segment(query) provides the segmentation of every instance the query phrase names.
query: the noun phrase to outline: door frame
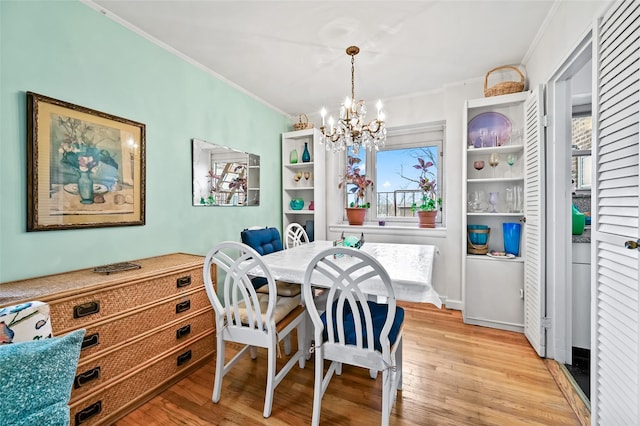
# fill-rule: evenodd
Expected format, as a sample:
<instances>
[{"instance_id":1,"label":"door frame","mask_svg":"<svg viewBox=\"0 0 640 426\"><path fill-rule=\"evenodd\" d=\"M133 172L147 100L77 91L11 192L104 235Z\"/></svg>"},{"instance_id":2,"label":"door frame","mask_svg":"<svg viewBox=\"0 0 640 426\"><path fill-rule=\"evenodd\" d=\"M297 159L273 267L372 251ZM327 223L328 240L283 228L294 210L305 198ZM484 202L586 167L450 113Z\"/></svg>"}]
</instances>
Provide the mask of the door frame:
<instances>
[{"instance_id":1,"label":"door frame","mask_svg":"<svg viewBox=\"0 0 640 426\"><path fill-rule=\"evenodd\" d=\"M569 80L581 70L592 57L592 31L590 28L547 82L547 115L548 119L546 149L546 213L547 219L546 238L547 242L546 263L546 317L550 319L547 331L547 357L554 359L561 363L571 364L572 354L572 240L565 237L571 234L571 173L570 162L571 156L570 143L566 142L571 139L571 97Z\"/></svg>"}]
</instances>

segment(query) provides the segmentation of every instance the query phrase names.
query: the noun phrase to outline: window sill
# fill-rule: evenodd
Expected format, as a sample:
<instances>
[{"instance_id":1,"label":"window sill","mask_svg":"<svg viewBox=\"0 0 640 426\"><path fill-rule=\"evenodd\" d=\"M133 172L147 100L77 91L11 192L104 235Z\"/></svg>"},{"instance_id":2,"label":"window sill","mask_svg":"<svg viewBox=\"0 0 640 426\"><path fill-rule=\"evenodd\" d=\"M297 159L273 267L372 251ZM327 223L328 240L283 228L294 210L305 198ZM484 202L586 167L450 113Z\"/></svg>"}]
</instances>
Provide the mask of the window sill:
<instances>
[{"instance_id":1,"label":"window sill","mask_svg":"<svg viewBox=\"0 0 640 426\"><path fill-rule=\"evenodd\" d=\"M374 222L365 222L363 225L359 226L342 223L333 224L328 227L330 232L349 232L351 233L364 232L368 234L372 234L406 236L421 236L437 238L446 238L447 234L447 230L446 227L427 228L419 228L417 224L391 224L387 223L385 226L381 226Z\"/></svg>"}]
</instances>

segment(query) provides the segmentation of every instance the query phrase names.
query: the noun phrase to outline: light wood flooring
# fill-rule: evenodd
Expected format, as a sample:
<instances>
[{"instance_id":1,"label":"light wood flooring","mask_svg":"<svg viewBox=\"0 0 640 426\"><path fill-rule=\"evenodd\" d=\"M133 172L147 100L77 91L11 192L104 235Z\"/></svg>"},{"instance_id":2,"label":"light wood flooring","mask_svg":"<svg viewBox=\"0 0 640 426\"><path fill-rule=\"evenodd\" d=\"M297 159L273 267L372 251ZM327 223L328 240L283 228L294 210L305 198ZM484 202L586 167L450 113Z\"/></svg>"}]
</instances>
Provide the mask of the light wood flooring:
<instances>
[{"instance_id":1,"label":"light wood flooring","mask_svg":"<svg viewBox=\"0 0 640 426\"><path fill-rule=\"evenodd\" d=\"M463 324L460 311L436 309L426 304L402 304L406 311L404 334L404 373L403 388L393 408L390 425L581 425L541 359L530 346L522 334ZM214 368L213 360L117 422L116 426L164 425L310 425L312 407L313 383L313 357L308 361L305 370L295 366L276 389L272 414L267 420L262 417L266 368L266 351L259 349L257 361L246 356L224 379L221 401L217 404L211 402ZM321 417L321 425L377 425L381 419L381 376L372 381L367 370L344 365L342 376L334 376L323 399ZM235 351L228 345L227 358Z\"/></svg>"}]
</instances>

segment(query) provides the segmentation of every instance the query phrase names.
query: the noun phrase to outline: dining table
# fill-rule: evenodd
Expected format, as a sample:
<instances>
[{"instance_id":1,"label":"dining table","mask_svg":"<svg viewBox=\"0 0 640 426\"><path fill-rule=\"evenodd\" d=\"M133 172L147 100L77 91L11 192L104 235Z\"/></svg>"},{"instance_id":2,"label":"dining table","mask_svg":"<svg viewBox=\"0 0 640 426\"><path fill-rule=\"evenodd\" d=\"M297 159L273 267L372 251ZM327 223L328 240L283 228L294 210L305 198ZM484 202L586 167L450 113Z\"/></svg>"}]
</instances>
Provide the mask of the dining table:
<instances>
[{"instance_id":1,"label":"dining table","mask_svg":"<svg viewBox=\"0 0 640 426\"><path fill-rule=\"evenodd\" d=\"M430 303L441 309L442 301L432 284L433 268L438 250L434 245L366 242L358 249L369 254L381 264L390 276L396 300L412 302ZM287 249L278 251L262 256L262 260L270 270L274 279L294 283L302 284L306 270L311 261L317 254L334 245L334 241L317 240ZM362 291L372 296L384 297L387 293L384 284L378 279L371 279L362 284ZM331 287L331 283L319 277L311 283L316 287L325 288ZM354 262L356 261L346 256L340 262ZM256 275L262 275L262 271L251 271Z\"/></svg>"}]
</instances>

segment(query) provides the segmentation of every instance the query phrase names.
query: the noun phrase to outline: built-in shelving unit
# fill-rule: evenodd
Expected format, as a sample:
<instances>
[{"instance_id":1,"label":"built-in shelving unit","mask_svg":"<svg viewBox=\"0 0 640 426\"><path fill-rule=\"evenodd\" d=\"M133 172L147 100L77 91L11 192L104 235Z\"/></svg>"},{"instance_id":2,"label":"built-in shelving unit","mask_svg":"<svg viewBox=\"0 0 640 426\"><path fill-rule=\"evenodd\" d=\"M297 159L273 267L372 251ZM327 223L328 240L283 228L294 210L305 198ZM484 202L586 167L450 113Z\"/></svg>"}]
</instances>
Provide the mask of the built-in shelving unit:
<instances>
[{"instance_id":1,"label":"built-in shelving unit","mask_svg":"<svg viewBox=\"0 0 640 426\"><path fill-rule=\"evenodd\" d=\"M282 133L282 182L283 194L282 198L283 220L283 230L290 224L296 222L308 229L309 226L313 226L313 231L308 233L316 239L326 239L326 204L325 181L325 151L320 144L320 132L316 128ZM292 199L302 199L304 203L302 209L296 211L290 207ZM305 145L310 155L310 160L306 162L302 161ZM291 162L291 151L296 149L297 159L295 163Z\"/></svg>"},{"instance_id":2,"label":"built-in shelving unit","mask_svg":"<svg viewBox=\"0 0 640 426\"><path fill-rule=\"evenodd\" d=\"M466 146L463 157L463 194L466 211L463 216L464 248L468 247L467 225L485 225L489 227L488 250L504 252L503 223L523 223L525 200L524 182L525 178L525 113L524 104L528 96L526 92L467 101L464 110L464 142ZM469 254L465 248L462 261L464 289L463 294L464 303L463 318L468 323L522 332L524 328L524 249L525 245L521 242L518 256L514 258L497 258L482 254ZM507 132L498 122L493 129L491 120L487 120L488 129L479 129L485 135L498 134L490 138L472 140L471 134L476 135L477 125L468 126L479 114L494 115L501 121L505 116L511 126ZM491 167L491 155L497 156L497 166Z\"/></svg>"}]
</instances>

